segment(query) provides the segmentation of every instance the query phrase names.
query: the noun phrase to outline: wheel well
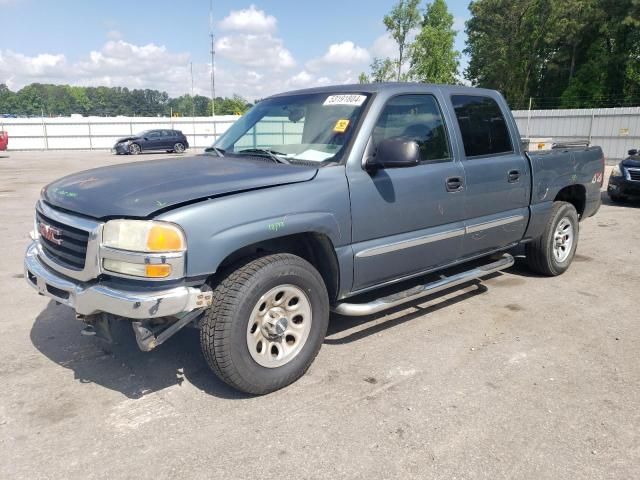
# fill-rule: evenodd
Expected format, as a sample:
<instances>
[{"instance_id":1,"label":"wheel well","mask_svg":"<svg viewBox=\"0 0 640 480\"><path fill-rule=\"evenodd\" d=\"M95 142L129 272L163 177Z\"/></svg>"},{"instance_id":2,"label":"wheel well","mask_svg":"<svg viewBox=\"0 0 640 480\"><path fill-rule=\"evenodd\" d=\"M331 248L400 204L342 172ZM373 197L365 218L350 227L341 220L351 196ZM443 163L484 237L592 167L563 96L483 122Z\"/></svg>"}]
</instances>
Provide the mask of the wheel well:
<instances>
[{"instance_id":1,"label":"wheel well","mask_svg":"<svg viewBox=\"0 0 640 480\"><path fill-rule=\"evenodd\" d=\"M312 232L284 236L255 243L244 247L227 256L220 264L221 269L237 262L243 258L253 255L263 253L267 254L276 253L288 253L296 255L306 260L316 268L324 280L331 303L337 298L339 287L339 268L333 244L326 235Z\"/></svg>"},{"instance_id":2,"label":"wheel well","mask_svg":"<svg viewBox=\"0 0 640 480\"><path fill-rule=\"evenodd\" d=\"M575 208L579 216L581 218L585 210L586 200L586 190L584 186L578 184L565 187L559 191L554 200L555 201L564 201L572 204Z\"/></svg>"}]
</instances>

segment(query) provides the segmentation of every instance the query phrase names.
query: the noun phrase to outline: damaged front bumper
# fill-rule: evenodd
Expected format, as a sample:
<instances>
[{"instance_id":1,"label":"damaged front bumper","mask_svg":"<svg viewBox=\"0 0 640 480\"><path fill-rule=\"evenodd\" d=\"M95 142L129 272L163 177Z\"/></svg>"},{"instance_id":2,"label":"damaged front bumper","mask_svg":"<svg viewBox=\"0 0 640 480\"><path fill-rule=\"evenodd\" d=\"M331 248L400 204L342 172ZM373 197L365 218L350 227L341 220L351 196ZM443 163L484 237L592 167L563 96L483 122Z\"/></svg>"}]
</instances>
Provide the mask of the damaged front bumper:
<instances>
[{"instance_id":1,"label":"damaged front bumper","mask_svg":"<svg viewBox=\"0 0 640 480\"><path fill-rule=\"evenodd\" d=\"M133 291L116 289L106 286L95 280L86 282L73 280L59 274L43 263L38 256L37 244L33 242L27 249L24 262L25 278L29 284L41 294L74 309L78 315L88 316L102 312L133 319L146 319L178 315L211 306L212 293L193 287L180 286L165 290Z\"/></svg>"}]
</instances>

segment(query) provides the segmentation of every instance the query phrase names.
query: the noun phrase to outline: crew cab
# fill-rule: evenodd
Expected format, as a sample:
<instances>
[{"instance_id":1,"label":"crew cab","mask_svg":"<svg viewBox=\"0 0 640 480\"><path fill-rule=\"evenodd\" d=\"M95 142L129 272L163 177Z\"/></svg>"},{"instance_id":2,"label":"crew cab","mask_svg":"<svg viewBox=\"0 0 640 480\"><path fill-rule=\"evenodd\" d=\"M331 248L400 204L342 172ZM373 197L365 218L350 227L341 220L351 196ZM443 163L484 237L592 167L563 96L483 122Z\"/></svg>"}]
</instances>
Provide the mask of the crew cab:
<instances>
[{"instance_id":1,"label":"crew cab","mask_svg":"<svg viewBox=\"0 0 640 480\"><path fill-rule=\"evenodd\" d=\"M503 97L496 91L457 86L399 83L313 88L275 95L260 102L231 126L205 154L181 159L164 159L99 168L67 176L45 187L36 206L34 238L25 255L25 278L38 292L72 308L86 325L84 332L108 339L111 321L131 322L140 349L150 351L187 325L199 327L202 350L209 366L224 381L242 391L260 395L282 388L302 376L319 352L332 311L344 315L370 315L510 267L515 261L509 250L523 243L530 267L541 275L558 276L569 268L578 244L579 222L598 212L605 161L600 147L557 148L537 153L524 152L517 126ZM397 290L407 279L414 279L410 288Z\"/></svg>"}]
</instances>

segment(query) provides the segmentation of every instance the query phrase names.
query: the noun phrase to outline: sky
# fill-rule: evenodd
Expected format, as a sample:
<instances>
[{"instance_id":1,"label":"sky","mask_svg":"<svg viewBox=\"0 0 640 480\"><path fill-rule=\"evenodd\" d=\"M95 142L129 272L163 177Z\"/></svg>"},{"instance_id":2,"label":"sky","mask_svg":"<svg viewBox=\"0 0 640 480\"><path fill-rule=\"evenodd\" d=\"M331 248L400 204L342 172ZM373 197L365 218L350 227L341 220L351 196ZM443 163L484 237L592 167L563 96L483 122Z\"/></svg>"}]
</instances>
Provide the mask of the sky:
<instances>
[{"instance_id":1,"label":"sky","mask_svg":"<svg viewBox=\"0 0 640 480\"><path fill-rule=\"evenodd\" d=\"M209 29L212 22L215 39L216 96L240 95L251 101L282 91L328 84L356 83L360 72L368 72L372 58L397 55L394 41L386 34L382 19L397 0L329 0L310 2L287 0L213 1L213 23L209 16L209 0L100 1L62 0L0 0L0 81L14 91L32 82L95 86L115 86L159 89L177 97L191 92L191 63L195 93L210 96L210 52ZM462 51L465 42L464 23L469 17L468 0L448 0L448 6L455 19L456 49ZM463 69L467 60L463 57L460 64ZM426 0L419 7L424 10Z\"/></svg>"}]
</instances>

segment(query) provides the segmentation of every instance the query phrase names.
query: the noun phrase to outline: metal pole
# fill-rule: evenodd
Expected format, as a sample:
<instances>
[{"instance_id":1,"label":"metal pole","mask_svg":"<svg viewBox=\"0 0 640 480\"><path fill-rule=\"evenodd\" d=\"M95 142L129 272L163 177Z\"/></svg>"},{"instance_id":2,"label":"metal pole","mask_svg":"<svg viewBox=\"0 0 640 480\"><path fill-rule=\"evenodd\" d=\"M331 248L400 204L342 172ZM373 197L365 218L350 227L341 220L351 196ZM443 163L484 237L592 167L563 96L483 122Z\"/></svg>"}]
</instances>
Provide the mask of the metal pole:
<instances>
[{"instance_id":1,"label":"metal pole","mask_svg":"<svg viewBox=\"0 0 640 480\"><path fill-rule=\"evenodd\" d=\"M530 97L529 101L528 116L526 134L526 138L529 138L530 130L531 111L532 105L532 97Z\"/></svg>"},{"instance_id":2,"label":"metal pole","mask_svg":"<svg viewBox=\"0 0 640 480\"><path fill-rule=\"evenodd\" d=\"M45 110L41 109L41 118L43 130L45 146L45 150L47 150L49 149L48 142L48 138L46 124L44 118L44 111Z\"/></svg>"},{"instance_id":3,"label":"metal pole","mask_svg":"<svg viewBox=\"0 0 640 480\"><path fill-rule=\"evenodd\" d=\"M215 53L214 42L213 25L213 21L212 0L210 0L210 13L209 18L210 36L211 72L211 98L212 102L211 107L211 115L215 117Z\"/></svg>"},{"instance_id":4,"label":"metal pole","mask_svg":"<svg viewBox=\"0 0 640 480\"><path fill-rule=\"evenodd\" d=\"M90 150L94 149L93 148L92 139L92 135L90 118L88 118L87 121L88 128L89 144Z\"/></svg>"},{"instance_id":5,"label":"metal pole","mask_svg":"<svg viewBox=\"0 0 640 480\"><path fill-rule=\"evenodd\" d=\"M191 93L192 113L192 123L193 139L193 143L194 149L196 146L195 122L195 113L194 90L193 67L193 62L190 62L191 85Z\"/></svg>"},{"instance_id":6,"label":"metal pole","mask_svg":"<svg viewBox=\"0 0 640 480\"><path fill-rule=\"evenodd\" d=\"M587 146L591 146L592 138L592 133L594 121L595 113L593 108L591 111L591 117L589 129L588 141L589 145Z\"/></svg>"}]
</instances>

